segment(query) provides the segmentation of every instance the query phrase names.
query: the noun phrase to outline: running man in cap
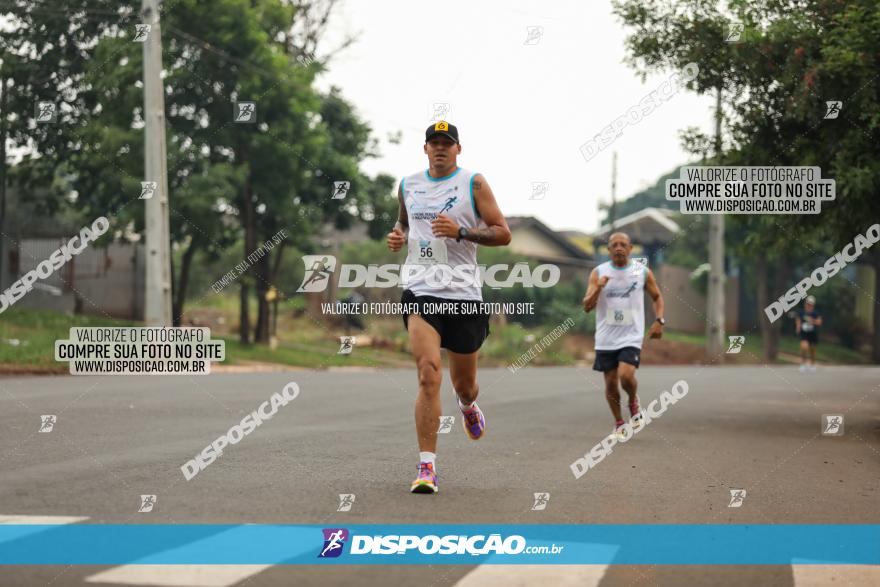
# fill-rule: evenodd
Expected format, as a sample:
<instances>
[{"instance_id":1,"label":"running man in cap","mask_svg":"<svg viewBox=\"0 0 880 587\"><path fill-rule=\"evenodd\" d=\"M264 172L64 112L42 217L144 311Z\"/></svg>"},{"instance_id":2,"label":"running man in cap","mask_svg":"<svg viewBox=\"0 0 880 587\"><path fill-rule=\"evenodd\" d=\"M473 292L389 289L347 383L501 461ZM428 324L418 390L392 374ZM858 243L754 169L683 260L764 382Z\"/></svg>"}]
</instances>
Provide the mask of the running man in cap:
<instances>
[{"instance_id":1,"label":"running man in cap","mask_svg":"<svg viewBox=\"0 0 880 587\"><path fill-rule=\"evenodd\" d=\"M595 346L596 356L593 369L604 373L606 398L615 420L615 432L620 438L624 433L624 421L621 413L619 384L623 387L628 396L632 427L636 429L642 425L643 419L639 405L635 372L639 365L641 348L645 330L643 290L647 290L652 299L656 321L650 326L649 337L656 340L662 337L664 302L652 271L644 265L631 262L629 258L632 248L629 236L621 231L610 235L608 245L610 260L599 265L591 272L587 291L583 301L584 311L588 313L597 308Z\"/></svg>"},{"instance_id":2,"label":"running man in cap","mask_svg":"<svg viewBox=\"0 0 880 587\"><path fill-rule=\"evenodd\" d=\"M483 175L457 167L457 156L462 152L457 127L440 120L426 129L424 152L428 156L429 169L404 177L398 189L399 219L386 239L392 252L407 247L408 253L402 276L406 288L401 299L406 308L418 308L411 314L403 314L418 372L419 391L415 406L415 418L420 454L417 478L411 484L412 493L436 493L438 489L436 463L437 434L441 415L440 387L442 378L440 348L448 349L450 375L467 434L473 440L481 439L487 422L476 402L479 390L476 380L478 351L489 332L489 315L478 306L482 301L481 281L476 256L476 246L504 246L510 242L510 230ZM447 303L449 311L437 312L435 304Z\"/></svg>"},{"instance_id":3,"label":"running man in cap","mask_svg":"<svg viewBox=\"0 0 880 587\"><path fill-rule=\"evenodd\" d=\"M796 333L800 336L801 363L799 369L802 372L815 372L816 368L815 363L815 352L818 341L818 329L822 324L822 317L815 309L816 300L814 296L810 295L805 300L804 308L796 317Z\"/></svg>"}]
</instances>

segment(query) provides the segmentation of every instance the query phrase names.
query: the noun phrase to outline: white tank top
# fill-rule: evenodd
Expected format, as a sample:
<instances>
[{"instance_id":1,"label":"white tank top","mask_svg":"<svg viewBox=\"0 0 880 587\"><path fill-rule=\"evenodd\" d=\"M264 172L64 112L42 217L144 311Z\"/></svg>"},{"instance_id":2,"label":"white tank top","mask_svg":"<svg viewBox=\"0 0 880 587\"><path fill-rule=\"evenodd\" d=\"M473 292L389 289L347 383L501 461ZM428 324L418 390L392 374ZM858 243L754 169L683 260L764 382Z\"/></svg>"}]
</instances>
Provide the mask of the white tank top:
<instances>
[{"instance_id":1,"label":"white tank top","mask_svg":"<svg viewBox=\"0 0 880 587\"><path fill-rule=\"evenodd\" d=\"M610 261L600 264L596 269L599 279L607 275L610 279L600 294L597 307L595 350L615 350L625 347L634 347L641 348L645 330L644 305L644 286L647 275L647 267L630 259L629 265L619 269Z\"/></svg>"},{"instance_id":2,"label":"white tank top","mask_svg":"<svg viewBox=\"0 0 880 587\"><path fill-rule=\"evenodd\" d=\"M485 225L479 217L473 194L473 180L477 174L459 167L454 173L441 178L434 178L424 171L405 177L401 185L409 225L407 258L402 273L402 285L417 295L426 295L455 300L482 300L480 272L476 257L476 243L464 239L457 243L455 238L434 237L430 224L441 211L462 227L470 229Z\"/></svg>"}]
</instances>

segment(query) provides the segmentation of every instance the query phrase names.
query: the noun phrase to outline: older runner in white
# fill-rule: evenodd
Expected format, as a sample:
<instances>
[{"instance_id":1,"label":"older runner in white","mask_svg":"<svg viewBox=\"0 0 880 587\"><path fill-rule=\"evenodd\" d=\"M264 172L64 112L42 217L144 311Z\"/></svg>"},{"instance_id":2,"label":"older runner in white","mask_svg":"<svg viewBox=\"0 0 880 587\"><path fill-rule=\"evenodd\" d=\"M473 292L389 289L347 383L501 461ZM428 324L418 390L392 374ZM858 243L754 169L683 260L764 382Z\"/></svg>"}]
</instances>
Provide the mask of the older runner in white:
<instances>
[{"instance_id":1,"label":"older runner in white","mask_svg":"<svg viewBox=\"0 0 880 587\"><path fill-rule=\"evenodd\" d=\"M611 260L596 267L599 280L607 276L608 280L598 300L596 322L595 350L614 350L626 347L641 348L644 335L644 301L643 294L648 273L647 267L631 260L625 267L616 267Z\"/></svg>"},{"instance_id":2,"label":"older runner in white","mask_svg":"<svg viewBox=\"0 0 880 587\"><path fill-rule=\"evenodd\" d=\"M645 328L644 305L644 290L652 297L654 313L657 317L650 330L650 338L660 338L662 334L664 303L652 271L646 266L631 260L632 243L626 233L615 233L610 236L608 247L611 260L598 266L591 272L588 289L583 300L585 313L597 309L595 347L596 357L593 369L602 372L605 380L606 398L615 420L615 434L625 439L625 424L621 414L619 385L628 393L632 427L637 428L644 423L638 401L635 372L638 367Z\"/></svg>"}]
</instances>

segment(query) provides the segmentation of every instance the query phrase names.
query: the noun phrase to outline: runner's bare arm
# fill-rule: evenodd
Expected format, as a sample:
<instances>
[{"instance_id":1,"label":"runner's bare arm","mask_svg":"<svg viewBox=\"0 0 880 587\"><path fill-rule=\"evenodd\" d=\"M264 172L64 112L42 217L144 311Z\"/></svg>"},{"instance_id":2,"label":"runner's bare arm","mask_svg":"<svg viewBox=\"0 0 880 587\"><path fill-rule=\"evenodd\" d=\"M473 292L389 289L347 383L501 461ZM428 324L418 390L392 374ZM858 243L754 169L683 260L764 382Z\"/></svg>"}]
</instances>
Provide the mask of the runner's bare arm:
<instances>
[{"instance_id":1,"label":"runner's bare arm","mask_svg":"<svg viewBox=\"0 0 880 587\"><path fill-rule=\"evenodd\" d=\"M605 276L599 279L597 270L595 268L591 273L589 279L588 288L583 301L584 311L588 313L594 309L598 303L599 295L609 280L609 276Z\"/></svg>"},{"instance_id":2,"label":"runner's bare arm","mask_svg":"<svg viewBox=\"0 0 880 587\"><path fill-rule=\"evenodd\" d=\"M658 285L652 271L648 269L645 284L645 288L653 301L654 316L663 318L664 314L664 301ZM663 325L655 320L649 331L649 337L653 339L662 337L662 331Z\"/></svg>"},{"instance_id":3,"label":"runner's bare arm","mask_svg":"<svg viewBox=\"0 0 880 587\"><path fill-rule=\"evenodd\" d=\"M407 232L409 228L408 221L408 216L404 202L404 198L402 190L403 185L403 181L402 179L398 189L398 196L399 206L398 221L394 228L399 228L403 232Z\"/></svg>"},{"instance_id":4,"label":"runner's bare arm","mask_svg":"<svg viewBox=\"0 0 880 587\"><path fill-rule=\"evenodd\" d=\"M470 229L464 239L486 246L504 246L510 244L511 234L505 219L498 206L492 191L482 174L476 174L473 179L473 192L475 205L480 216L487 227Z\"/></svg>"},{"instance_id":5,"label":"runner's bare arm","mask_svg":"<svg viewBox=\"0 0 880 587\"><path fill-rule=\"evenodd\" d=\"M392 230L387 236L387 242L389 249L395 252L399 251L405 243L405 233L409 230L408 221L408 216L404 202L402 188L403 183L402 180L398 190L399 211L398 214L398 220Z\"/></svg>"}]
</instances>

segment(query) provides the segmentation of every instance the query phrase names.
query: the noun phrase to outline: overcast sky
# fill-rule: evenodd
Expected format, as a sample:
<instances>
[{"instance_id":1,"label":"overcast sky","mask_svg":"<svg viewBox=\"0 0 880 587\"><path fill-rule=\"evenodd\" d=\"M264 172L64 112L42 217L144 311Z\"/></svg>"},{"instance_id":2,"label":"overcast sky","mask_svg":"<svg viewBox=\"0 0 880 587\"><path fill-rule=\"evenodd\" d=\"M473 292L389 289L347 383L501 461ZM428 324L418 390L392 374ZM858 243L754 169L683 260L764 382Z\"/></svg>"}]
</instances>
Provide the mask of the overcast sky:
<instances>
[{"instance_id":1,"label":"overcast sky","mask_svg":"<svg viewBox=\"0 0 880 587\"><path fill-rule=\"evenodd\" d=\"M611 11L610 0L540 2L491 0L480 1L449 0L435 4L398 0L347 0L337 13L326 49L335 45L344 33L358 33L358 42L334 59L318 85L338 85L381 140L382 157L362 164L366 173L386 172L398 178L427 167L422 146L434 103L450 103L449 121L458 126L463 149L458 161L461 167L484 173L506 215L534 215L555 229L595 230L599 223L598 203L610 198L611 152L618 150L618 199L624 198L654 183L660 175L689 159L681 148L678 131L692 125L711 131L711 97L680 92L636 125L631 126L611 145L587 163L578 148L661 83L671 72L649 76L644 83L625 62L625 29ZM533 181L550 183L544 200L531 199ZM543 27L539 40L526 45L529 27ZM389 144L388 135L401 130L401 145Z\"/></svg>"}]
</instances>

